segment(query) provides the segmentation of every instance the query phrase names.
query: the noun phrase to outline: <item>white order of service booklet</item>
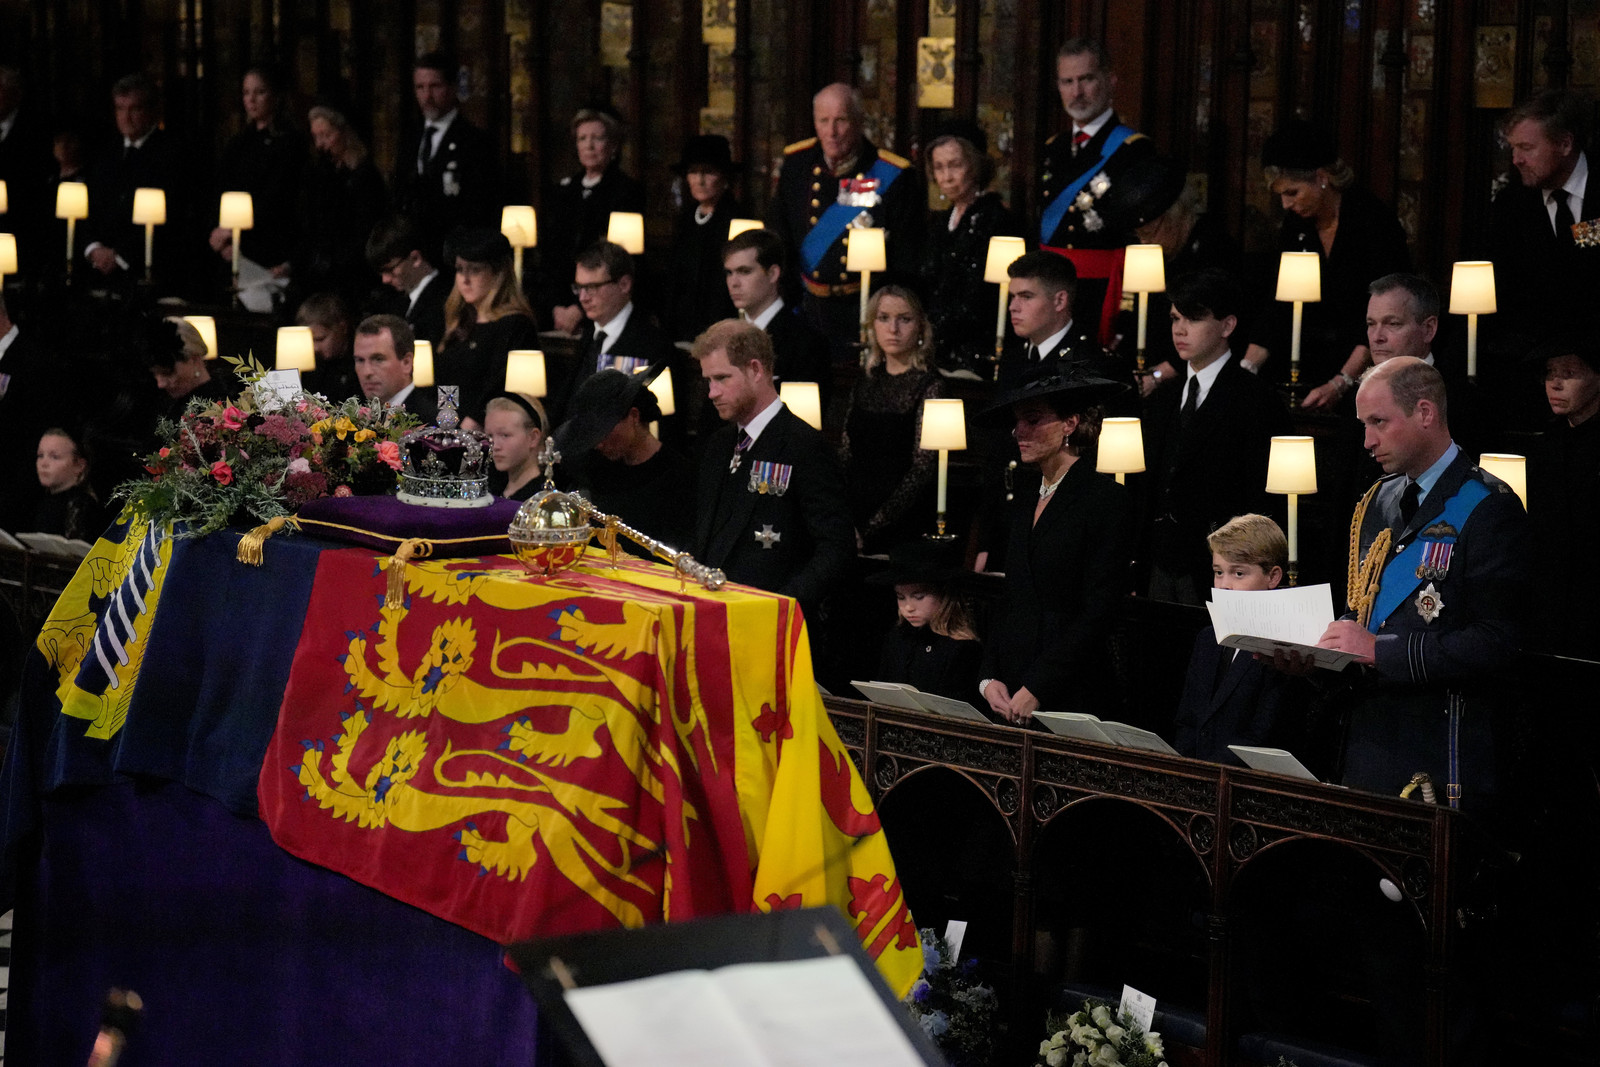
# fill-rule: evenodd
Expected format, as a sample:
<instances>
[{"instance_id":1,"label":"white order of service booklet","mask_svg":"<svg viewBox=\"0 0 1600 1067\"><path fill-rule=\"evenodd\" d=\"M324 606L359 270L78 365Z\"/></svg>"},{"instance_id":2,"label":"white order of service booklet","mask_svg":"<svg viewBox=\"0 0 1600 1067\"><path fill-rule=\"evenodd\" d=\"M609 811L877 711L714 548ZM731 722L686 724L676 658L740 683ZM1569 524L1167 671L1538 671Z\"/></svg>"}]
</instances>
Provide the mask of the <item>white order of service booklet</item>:
<instances>
[{"instance_id":1,"label":"white order of service booklet","mask_svg":"<svg viewBox=\"0 0 1600 1067\"><path fill-rule=\"evenodd\" d=\"M1276 651L1294 651L1311 659L1318 667L1338 672L1358 658L1355 654L1316 646L1322 635L1334 620L1330 586L1320 585L1252 591L1215 588L1211 590L1212 599L1206 604L1219 645L1271 657Z\"/></svg>"}]
</instances>

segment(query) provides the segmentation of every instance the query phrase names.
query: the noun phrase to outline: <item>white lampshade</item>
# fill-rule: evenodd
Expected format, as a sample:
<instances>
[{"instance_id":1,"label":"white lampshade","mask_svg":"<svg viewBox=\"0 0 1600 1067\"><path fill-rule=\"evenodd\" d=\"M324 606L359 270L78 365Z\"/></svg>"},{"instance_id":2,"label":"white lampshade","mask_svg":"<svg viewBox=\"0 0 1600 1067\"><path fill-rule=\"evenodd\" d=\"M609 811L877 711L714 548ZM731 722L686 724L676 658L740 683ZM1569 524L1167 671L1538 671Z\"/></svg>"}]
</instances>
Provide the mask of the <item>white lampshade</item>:
<instances>
[{"instance_id":1,"label":"white lampshade","mask_svg":"<svg viewBox=\"0 0 1600 1067\"><path fill-rule=\"evenodd\" d=\"M86 184L79 182L62 182L57 190L55 217L62 219L85 219L88 214L88 190Z\"/></svg>"},{"instance_id":2,"label":"white lampshade","mask_svg":"<svg viewBox=\"0 0 1600 1067\"><path fill-rule=\"evenodd\" d=\"M651 381L648 386L649 390L655 397L663 417L675 414L675 400L671 377L670 373L664 371Z\"/></svg>"},{"instance_id":3,"label":"white lampshade","mask_svg":"<svg viewBox=\"0 0 1600 1067\"><path fill-rule=\"evenodd\" d=\"M632 255L639 255L644 253L644 222L642 214L637 213L613 211L609 217L607 240L621 246Z\"/></svg>"},{"instance_id":4,"label":"white lampshade","mask_svg":"<svg viewBox=\"0 0 1600 1067\"><path fill-rule=\"evenodd\" d=\"M538 350L513 350L508 353L505 386L506 391L542 399L547 394L546 367L544 353Z\"/></svg>"},{"instance_id":5,"label":"white lampshade","mask_svg":"<svg viewBox=\"0 0 1600 1067\"><path fill-rule=\"evenodd\" d=\"M1123 274L1123 291L1138 293L1162 292L1166 289L1163 247L1153 244L1133 244L1126 247Z\"/></svg>"},{"instance_id":6,"label":"white lampshade","mask_svg":"<svg viewBox=\"0 0 1600 1067\"><path fill-rule=\"evenodd\" d=\"M735 218L729 221L728 239L731 240L744 231L764 229L764 225L760 220Z\"/></svg>"},{"instance_id":7,"label":"white lampshade","mask_svg":"<svg viewBox=\"0 0 1600 1067\"><path fill-rule=\"evenodd\" d=\"M1320 256L1313 252L1285 252L1281 255L1276 294L1276 300L1284 302L1319 302L1321 289Z\"/></svg>"},{"instance_id":8,"label":"white lampshade","mask_svg":"<svg viewBox=\"0 0 1600 1067\"><path fill-rule=\"evenodd\" d=\"M16 240L14 235L9 233L0 233L0 275L17 273L18 269Z\"/></svg>"},{"instance_id":9,"label":"white lampshade","mask_svg":"<svg viewBox=\"0 0 1600 1067\"><path fill-rule=\"evenodd\" d=\"M822 417L819 386L814 382L782 382L780 386L780 397L785 405L797 416L816 429L822 429Z\"/></svg>"},{"instance_id":10,"label":"white lampshade","mask_svg":"<svg viewBox=\"0 0 1600 1067\"><path fill-rule=\"evenodd\" d=\"M1526 459L1523 455L1486 453L1480 456L1479 466L1483 470L1499 478L1510 486L1522 502L1526 510L1528 505L1526 466Z\"/></svg>"},{"instance_id":11,"label":"white lampshade","mask_svg":"<svg viewBox=\"0 0 1600 1067\"><path fill-rule=\"evenodd\" d=\"M1103 420L1099 439L1096 470L1103 473L1124 474L1142 472L1146 470L1141 421L1138 417L1110 417Z\"/></svg>"},{"instance_id":12,"label":"white lampshade","mask_svg":"<svg viewBox=\"0 0 1600 1067\"><path fill-rule=\"evenodd\" d=\"M418 387L431 387L435 384L433 352L431 342L419 339L414 342L412 376L413 384Z\"/></svg>"},{"instance_id":13,"label":"white lampshade","mask_svg":"<svg viewBox=\"0 0 1600 1067\"><path fill-rule=\"evenodd\" d=\"M1005 283L1009 281L1008 269L1012 263L1026 253L1026 244L1023 238L1011 236L992 236L988 245L984 278L985 283Z\"/></svg>"},{"instance_id":14,"label":"white lampshade","mask_svg":"<svg viewBox=\"0 0 1600 1067\"><path fill-rule=\"evenodd\" d=\"M160 188L139 187L135 191L132 212L132 222L141 225L164 225L167 220L167 209L165 191Z\"/></svg>"},{"instance_id":15,"label":"white lampshade","mask_svg":"<svg viewBox=\"0 0 1600 1067\"><path fill-rule=\"evenodd\" d=\"M536 214L534 208L528 205L507 205L502 208L501 231L515 249L537 246L537 229Z\"/></svg>"},{"instance_id":16,"label":"white lampshade","mask_svg":"<svg viewBox=\"0 0 1600 1067\"><path fill-rule=\"evenodd\" d=\"M188 315L181 317L196 329L206 346L206 359L216 359L218 355L218 348L216 328L214 318L210 316Z\"/></svg>"},{"instance_id":17,"label":"white lampshade","mask_svg":"<svg viewBox=\"0 0 1600 1067\"><path fill-rule=\"evenodd\" d=\"M931 398L923 401L922 426L919 447L928 450L962 450L966 448L966 428L963 402L960 398L949 399Z\"/></svg>"},{"instance_id":18,"label":"white lampshade","mask_svg":"<svg viewBox=\"0 0 1600 1067\"><path fill-rule=\"evenodd\" d=\"M846 270L850 272L868 271L877 272L886 270L885 231L880 228L852 228L847 229L847 257Z\"/></svg>"},{"instance_id":19,"label":"white lampshade","mask_svg":"<svg viewBox=\"0 0 1600 1067\"><path fill-rule=\"evenodd\" d=\"M1449 309L1450 314L1488 314L1497 312L1496 293L1493 262L1488 261L1460 261L1453 264Z\"/></svg>"},{"instance_id":20,"label":"white lampshade","mask_svg":"<svg viewBox=\"0 0 1600 1067\"><path fill-rule=\"evenodd\" d=\"M242 191L230 191L221 193L219 208L219 220L218 224L219 228L244 230L253 228L253 201L250 193Z\"/></svg>"},{"instance_id":21,"label":"white lampshade","mask_svg":"<svg viewBox=\"0 0 1600 1067\"><path fill-rule=\"evenodd\" d=\"M1271 442L1266 489L1269 493L1306 495L1317 493L1317 482L1314 439L1308 436L1273 436Z\"/></svg>"},{"instance_id":22,"label":"white lampshade","mask_svg":"<svg viewBox=\"0 0 1600 1067\"><path fill-rule=\"evenodd\" d=\"M0 180L0 214L4 214L8 212L8 197L7 184L5 180Z\"/></svg>"},{"instance_id":23,"label":"white lampshade","mask_svg":"<svg viewBox=\"0 0 1600 1067\"><path fill-rule=\"evenodd\" d=\"M297 326L288 326L278 328L276 344L276 369L281 370L295 369L305 372L313 370L317 366L311 327Z\"/></svg>"}]
</instances>

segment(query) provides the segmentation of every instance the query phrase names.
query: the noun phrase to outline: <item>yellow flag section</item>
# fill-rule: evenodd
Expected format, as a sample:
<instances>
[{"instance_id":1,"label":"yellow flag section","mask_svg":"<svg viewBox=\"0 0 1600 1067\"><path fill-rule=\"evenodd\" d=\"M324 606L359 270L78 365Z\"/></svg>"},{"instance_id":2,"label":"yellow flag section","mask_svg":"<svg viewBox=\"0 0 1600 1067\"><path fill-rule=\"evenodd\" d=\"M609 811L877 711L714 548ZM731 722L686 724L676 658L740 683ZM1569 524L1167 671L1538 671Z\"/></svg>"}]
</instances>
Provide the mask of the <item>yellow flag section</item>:
<instances>
[{"instance_id":1,"label":"yellow flag section","mask_svg":"<svg viewBox=\"0 0 1600 1067\"><path fill-rule=\"evenodd\" d=\"M56 603L37 640L36 647L56 671L59 681L57 692L63 715L89 721L84 736L108 740L122 730L173 548L167 530L136 519L113 528L95 544Z\"/></svg>"},{"instance_id":2,"label":"yellow flag section","mask_svg":"<svg viewBox=\"0 0 1600 1067\"><path fill-rule=\"evenodd\" d=\"M922 971L923 961L916 925L907 907L884 833L864 784L828 717L815 683L806 626L793 600L735 586L707 596L727 600L728 679L736 746L735 778L753 871L753 904L765 911L834 904L853 922L863 945L897 996L904 996ZM697 698L715 699L703 689L721 680L720 673L703 664L688 674L702 690Z\"/></svg>"}]
</instances>

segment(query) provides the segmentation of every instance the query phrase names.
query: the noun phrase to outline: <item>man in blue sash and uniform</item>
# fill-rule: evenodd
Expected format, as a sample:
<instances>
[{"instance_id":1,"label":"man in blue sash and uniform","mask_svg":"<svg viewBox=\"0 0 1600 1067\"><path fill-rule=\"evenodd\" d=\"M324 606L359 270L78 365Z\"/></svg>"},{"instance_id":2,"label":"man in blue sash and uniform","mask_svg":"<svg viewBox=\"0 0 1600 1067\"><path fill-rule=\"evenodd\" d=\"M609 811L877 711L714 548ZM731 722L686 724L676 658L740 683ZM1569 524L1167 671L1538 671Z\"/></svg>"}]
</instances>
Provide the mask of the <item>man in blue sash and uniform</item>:
<instances>
[{"instance_id":1,"label":"man in blue sash and uniform","mask_svg":"<svg viewBox=\"0 0 1600 1067\"><path fill-rule=\"evenodd\" d=\"M1358 390L1355 406L1365 429L1365 446L1387 473L1361 500L1352 527L1350 601L1353 613L1331 624L1318 644L1358 654L1366 668L1347 730L1343 784L1391 794L1399 793L1417 772L1427 772L1436 787L1439 802L1480 812L1493 807L1498 786L1495 746L1496 719L1515 707L1509 668L1518 650L1531 577L1528 519L1520 501L1505 483L1482 471L1450 438L1444 382L1437 370L1414 357L1395 357L1366 373Z\"/></svg>"},{"instance_id":2,"label":"man in blue sash and uniform","mask_svg":"<svg viewBox=\"0 0 1600 1067\"><path fill-rule=\"evenodd\" d=\"M1137 240L1130 230L1097 210L1098 202L1129 168L1155 158L1154 143L1122 123L1111 103L1116 80L1106 48L1099 42L1081 38L1066 41L1057 52L1058 88L1063 106L1072 121L1070 130L1063 130L1046 141L1039 181L1041 216L1038 237L1041 246L1057 251L1072 251L1080 279L1079 316L1093 332L1096 323L1108 323L1116 308L1102 309L1109 289L1111 301L1120 299L1120 259L1096 254L1124 248ZM1103 343L1109 338L1103 330L1099 335ZM1118 283L1110 288L1104 278Z\"/></svg>"},{"instance_id":3,"label":"man in blue sash and uniform","mask_svg":"<svg viewBox=\"0 0 1600 1067\"><path fill-rule=\"evenodd\" d=\"M872 145L863 135L863 115L859 97L850 86L838 82L821 89L812 100L815 136L787 146L768 225L797 255L795 268L805 290L803 304L812 322L830 338L835 362L854 360L860 333L860 275L846 271L846 230L853 227L886 229L887 280L909 277L917 271L926 212L922 180L917 176L903 177L910 164L905 158Z\"/></svg>"}]
</instances>

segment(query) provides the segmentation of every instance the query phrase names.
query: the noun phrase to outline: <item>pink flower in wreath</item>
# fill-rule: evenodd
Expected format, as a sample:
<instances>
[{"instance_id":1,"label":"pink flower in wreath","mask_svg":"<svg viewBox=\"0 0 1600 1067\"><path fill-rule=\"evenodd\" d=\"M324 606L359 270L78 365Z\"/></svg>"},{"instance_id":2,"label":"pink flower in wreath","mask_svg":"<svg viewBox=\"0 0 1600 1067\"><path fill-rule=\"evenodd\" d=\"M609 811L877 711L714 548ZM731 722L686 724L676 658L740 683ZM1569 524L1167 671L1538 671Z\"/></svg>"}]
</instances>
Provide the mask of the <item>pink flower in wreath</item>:
<instances>
[{"instance_id":1,"label":"pink flower in wreath","mask_svg":"<svg viewBox=\"0 0 1600 1067\"><path fill-rule=\"evenodd\" d=\"M334 489L332 496L341 498L354 496L353 491L349 485L341 484Z\"/></svg>"},{"instance_id":2,"label":"pink flower in wreath","mask_svg":"<svg viewBox=\"0 0 1600 1067\"><path fill-rule=\"evenodd\" d=\"M402 465L399 445L393 441L382 441L375 446L378 459L393 469L398 471Z\"/></svg>"},{"instance_id":3,"label":"pink flower in wreath","mask_svg":"<svg viewBox=\"0 0 1600 1067\"><path fill-rule=\"evenodd\" d=\"M309 461L303 457L297 457L290 460L286 470L292 474L300 474L309 473L311 469Z\"/></svg>"},{"instance_id":4,"label":"pink flower in wreath","mask_svg":"<svg viewBox=\"0 0 1600 1067\"><path fill-rule=\"evenodd\" d=\"M211 474L219 484L226 486L233 482L233 471L230 465L224 461L220 460L211 465Z\"/></svg>"},{"instance_id":5,"label":"pink flower in wreath","mask_svg":"<svg viewBox=\"0 0 1600 1067\"><path fill-rule=\"evenodd\" d=\"M245 414L233 405L228 405L224 410L222 415L221 424L225 429L236 430L243 428Z\"/></svg>"}]
</instances>

